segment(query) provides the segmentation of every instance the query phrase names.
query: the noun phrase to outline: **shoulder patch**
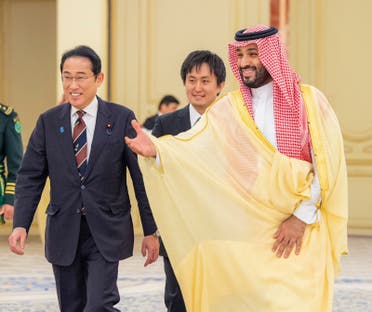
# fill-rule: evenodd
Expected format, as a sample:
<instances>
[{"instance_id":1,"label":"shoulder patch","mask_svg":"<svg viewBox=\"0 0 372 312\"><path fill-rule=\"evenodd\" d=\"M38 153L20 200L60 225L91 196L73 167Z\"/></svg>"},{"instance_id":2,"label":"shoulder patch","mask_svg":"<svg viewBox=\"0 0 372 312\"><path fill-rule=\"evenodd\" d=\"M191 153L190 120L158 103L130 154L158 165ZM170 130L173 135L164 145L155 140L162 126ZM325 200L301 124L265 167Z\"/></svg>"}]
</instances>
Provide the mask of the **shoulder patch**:
<instances>
[{"instance_id":1,"label":"shoulder patch","mask_svg":"<svg viewBox=\"0 0 372 312\"><path fill-rule=\"evenodd\" d=\"M18 133L21 133L21 129L22 129L21 123L18 117L18 115L16 115L13 119L15 131Z\"/></svg>"},{"instance_id":2,"label":"shoulder patch","mask_svg":"<svg viewBox=\"0 0 372 312\"><path fill-rule=\"evenodd\" d=\"M15 126L15 130L17 133L21 133L21 129L22 127L20 121L19 120L15 123L14 128Z\"/></svg>"},{"instance_id":3,"label":"shoulder patch","mask_svg":"<svg viewBox=\"0 0 372 312\"><path fill-rule=\"evenodd\" d=\"M13 111L13 108L10 107L1 103L0 104L0 111L6 115L10 115Z\"/></svg>"}]
</instances>

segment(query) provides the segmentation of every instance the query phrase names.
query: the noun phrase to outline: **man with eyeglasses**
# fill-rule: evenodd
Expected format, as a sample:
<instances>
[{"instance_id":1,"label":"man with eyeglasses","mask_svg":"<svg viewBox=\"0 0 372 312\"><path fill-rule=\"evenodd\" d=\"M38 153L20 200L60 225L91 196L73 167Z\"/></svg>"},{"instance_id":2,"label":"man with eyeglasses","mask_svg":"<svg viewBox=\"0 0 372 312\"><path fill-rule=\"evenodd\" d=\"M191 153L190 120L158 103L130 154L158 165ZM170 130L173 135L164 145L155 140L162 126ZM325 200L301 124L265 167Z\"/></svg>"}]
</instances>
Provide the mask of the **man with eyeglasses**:
<instances>
[{"instance_id":1,"label":"man with eyeglasses","mask_svg":"<svg viewBox=\"0 0 372 312\"><path fill-rule=\"evenodd\" d=\"M145 266L153 262L158 258L159 248L158 238L154 234L157 229L150 209L136 155L125 146L124 136L134 136L134 130L130 123L135 117L133 112L126 107L104 101L95 94L104 80L99 56L88 46L79 46L64 53L61 59L60 67L64 92L68 102L57 106L41 114L31 136L17 180L13 231L9 238L10 249L17 254L23 254L28 232L46 180L50 178L50 203L47 208L46 244L45 248L48 261L52 263L57 289L60 311L120 311L114 307L120 299L117 285L118 261L132 256L134 240L133 228L130 211L130 204L126 181L126 174L129 169L136 195L145 236L142 243L142 254L147 257Z\"/></svg>"}]
</instances>

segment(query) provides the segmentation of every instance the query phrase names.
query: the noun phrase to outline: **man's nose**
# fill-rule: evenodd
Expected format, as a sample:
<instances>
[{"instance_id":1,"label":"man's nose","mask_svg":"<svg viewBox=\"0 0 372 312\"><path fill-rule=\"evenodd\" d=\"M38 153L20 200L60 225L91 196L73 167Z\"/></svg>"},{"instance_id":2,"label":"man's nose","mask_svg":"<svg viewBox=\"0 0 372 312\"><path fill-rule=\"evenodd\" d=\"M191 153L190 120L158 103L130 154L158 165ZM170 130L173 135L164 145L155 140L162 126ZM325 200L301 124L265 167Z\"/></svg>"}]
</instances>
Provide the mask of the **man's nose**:
<instances>
[{"instance_id":1,"label":"man's nose","mask_svg":"<svg viewBox=\"0 0 372 312\"><path fill-rule=\"evenodd\" d=\"M74 89L79 87L79 85L76 79L74 78L73 78L70 84L70 88L73 88Z\"/></svg>"},{"instance_id":2,"label":"man's nose","mask_svg":"<svg viewBox=\"0 0 372 312\"><path fill-rule=\"evenodd\" d=\"M201 81L197 81L195 85L195 89L197 90L201 90L202 88L202 82Z\"/></svg>"},{"instance_id":3,"label":"man's nose","mask_svg":"<svg viewBox=\"0 0 372 312\"><path fill-rule=\"evenodd\" d=\"M252 65L251 64L250 59L246 56L244 56L241 60L240 67L244 67Z\"/></svg>"}]
</instances>

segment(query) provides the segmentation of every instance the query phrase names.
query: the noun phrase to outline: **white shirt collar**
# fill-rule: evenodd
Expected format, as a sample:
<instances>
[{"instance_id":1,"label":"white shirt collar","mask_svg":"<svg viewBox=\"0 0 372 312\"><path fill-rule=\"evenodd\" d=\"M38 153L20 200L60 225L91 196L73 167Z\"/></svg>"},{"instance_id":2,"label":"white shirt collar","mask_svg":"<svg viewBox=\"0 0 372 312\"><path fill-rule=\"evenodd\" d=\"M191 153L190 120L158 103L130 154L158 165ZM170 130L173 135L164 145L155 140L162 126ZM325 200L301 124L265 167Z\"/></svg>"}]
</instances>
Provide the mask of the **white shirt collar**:
<instances>
[{"instance_id":1,"label":"white shirt collar","mask_svg":"<svg viewBox=\"0 0 372 312\"><path fill-rule=\"evenodd\" d=\"M190 119L190 123L192 127L195 123L201 116L192 105L191 103L189 106Z\"/></svg>"},{"instance_id":2,"label":"white shirt collar","mask_svg":"<svg viewBox=\"0 0 372 312\"><path fill-rule=\"evenodd\" d=\"M253 98L272 97L273 95L273 83L272 81L258 88L251 88Z\"/></svg>"},{"instance_id":3,"label":"white shirt collar","mask_svg":"<svg viewBox=\"0 0 372 312\"><path fill-rule=\"evenodd\" d=\"M84 108L84 112L88 115L92 117L96 117L98 110L98 100L96 96L95 96L89 105ZM76 113L79 109L73 106L71 106L71 116L74 116L74 113L76 116Z\"/></svg>"},{"instance_id":4,"label":"white shirt collar","mask_svg":"<svg viewBox=\"0 0 372 312\"><path fill-rule=\"evenodd\" d=\"M273 103L273 83L271 82L259 88L252 89L252 106L254 114L254 119L257 126L260 130L273 146L277 147L276 137L275 120L274 116Z\"/></svg>"}]
</instances>

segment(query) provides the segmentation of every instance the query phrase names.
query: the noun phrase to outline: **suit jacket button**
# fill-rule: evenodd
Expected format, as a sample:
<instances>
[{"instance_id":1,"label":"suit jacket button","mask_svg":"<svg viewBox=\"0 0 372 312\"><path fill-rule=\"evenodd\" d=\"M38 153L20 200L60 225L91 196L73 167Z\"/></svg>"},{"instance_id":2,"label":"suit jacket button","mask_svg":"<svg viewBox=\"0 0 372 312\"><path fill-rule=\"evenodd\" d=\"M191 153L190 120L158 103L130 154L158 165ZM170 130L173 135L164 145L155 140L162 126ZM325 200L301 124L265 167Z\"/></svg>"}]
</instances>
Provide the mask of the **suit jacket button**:
<instances>
[{"instance_id":1,"label":"suit jacket button","mask_svg":"<svg viewBox=\"0 0 372 312\"><path fill-rule=\"evenodd\" d=\"M86 215L87 211L88 210L84 207L83 206L80 210L82 215Z\"/></svg>"}]
</instances>

